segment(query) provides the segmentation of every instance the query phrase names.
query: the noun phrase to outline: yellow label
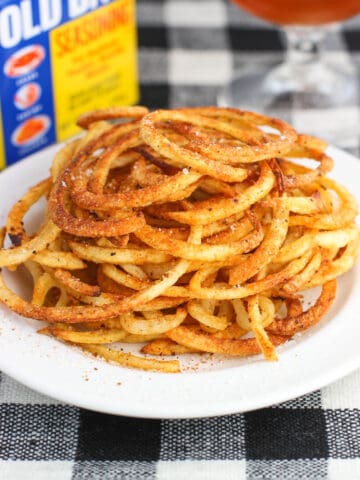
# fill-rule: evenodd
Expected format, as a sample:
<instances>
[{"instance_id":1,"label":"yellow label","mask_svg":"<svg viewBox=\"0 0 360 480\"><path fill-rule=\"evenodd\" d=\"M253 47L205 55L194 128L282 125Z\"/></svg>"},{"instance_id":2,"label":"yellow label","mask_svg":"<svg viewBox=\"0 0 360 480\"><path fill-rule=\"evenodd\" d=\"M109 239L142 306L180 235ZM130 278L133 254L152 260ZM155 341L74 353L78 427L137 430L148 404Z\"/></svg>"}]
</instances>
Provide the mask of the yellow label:
<instances>
[{"instance_id":1,"label":"yellow label","mask_svg":"<svg viewBox=\"0 0 360 480\"><path fill-rule=\"evenodd\" d=\"M75 125L76 119L84 112L113 105L130 105L136 103L138 98L135 15L135 9L134 0L117 0L112 3L82 17L59 27L50 32L50 47L52 59L53 82L57 140L61 141L77 133L78 129Z\"/></svg>"},{"instance_id":2,"label":"yellow label","mask_svg":"<svg viewBox=\"0 0 360 480\"><path fill-rule=\"evenodd\" d=\"M4 168L6 164L5 157L4 145L3 136L3 127L2 120L1 107L0 110L0 169L2 169Z\"/></svg>"}]
</instances>

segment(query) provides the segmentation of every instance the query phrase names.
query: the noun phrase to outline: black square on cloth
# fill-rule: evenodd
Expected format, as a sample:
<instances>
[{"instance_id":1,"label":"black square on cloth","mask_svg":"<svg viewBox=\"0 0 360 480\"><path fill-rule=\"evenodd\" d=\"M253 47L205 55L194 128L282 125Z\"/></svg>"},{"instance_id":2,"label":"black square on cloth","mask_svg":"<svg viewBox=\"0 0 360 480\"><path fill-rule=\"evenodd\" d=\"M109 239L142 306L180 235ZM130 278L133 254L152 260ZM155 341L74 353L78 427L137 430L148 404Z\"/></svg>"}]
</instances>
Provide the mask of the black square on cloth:
<instances>
[{"instance_id":1,"label":"black square on cloth","mask_svg":"<svg viewBox=\"0 0 360 480\"><path fill-rule=\"evenodd\" d=\"M138 46L141 47L161 48L166 50L168 46L167 35L167 28L159 26L143 26L138 29Z\"/></svg>"},{"instance_id":2,"label":"black square on cloth","mask_svg":"<svg viewBox=\"0 0 360 480\"><path fill-rule=\"evenodd\" d=\"M169 86L166 84L146 84L148 85L141 84L140 89L140 99L139 104L147 106L151 110L159 108L167 108L169 104Z\"/></svg>"},{"instance_id":3,"label":"black square on cloth","mask_svg":"<svg viewBox=\"0 0 360 480\"><path fill-rule=\"evenodd\" d=\"M355 52L360 51L360 30L344 30L343 33L348 49Z\"/></svg>"},{"instance_id":4,"label":"black square on cloth","mask_svg":"<svg viewBox=\"0 0 360 480\"><path fill-rule=\"evenodd\" d=\"M328 450L324 412L320 409L304 409L300 410L272 408L273 409L263 409L245 414L245 435L246 455L248 459L270 460L275 459L300 459L327 458L328 454Z\"/></svg>"},{"instance_id":5,"label":"black square on cloth","mask_svg":"<svg viewBox=\"0 0 360 480\"><path fill-rule=\"evenodd\" d=\"M81 461L92 460L101 460L103 461L120 460L153 461L159 458L160 446L160 421L152 420L139 419L102 414L81 409L79 421L78 444L76 455L76 459Z\"/></svg>"},{"instance_id":6,"label":"black square on cloth","mask_svg":"<svg viewBox=\"0 0 360 480\"><path fill-rule=\"evenodd\" d=\"M231 27L228 29L231 48L231 50L240 51L252 51L256 50L267 51L274 51L283 49L279 31L274 29L242 28Z\"/></svg>"}]
</instances>

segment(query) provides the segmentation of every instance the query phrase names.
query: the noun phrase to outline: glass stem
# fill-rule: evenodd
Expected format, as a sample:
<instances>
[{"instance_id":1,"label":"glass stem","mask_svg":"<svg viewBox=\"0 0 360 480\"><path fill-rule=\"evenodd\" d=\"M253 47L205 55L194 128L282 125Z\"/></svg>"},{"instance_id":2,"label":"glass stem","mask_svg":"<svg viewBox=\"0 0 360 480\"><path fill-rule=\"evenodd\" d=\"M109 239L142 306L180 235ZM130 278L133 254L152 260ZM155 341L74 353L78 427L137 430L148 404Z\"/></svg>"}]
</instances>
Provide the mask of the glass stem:
<instances>
[{"instance_id":1,"label":"glass stem","mask_svg":"<svg viewBox=\"0 0 360 480\"><path fill-rule=\"evenodd\" d=\"M284 28L287 44L286 56L285 61L293 68L299 67L300 68L308 66L309 67L318 64L321 60L323 40L324 40L326 33L325 28L309 27L296 26L294 27L286 27Z\"/></svg>"}]
</instances>

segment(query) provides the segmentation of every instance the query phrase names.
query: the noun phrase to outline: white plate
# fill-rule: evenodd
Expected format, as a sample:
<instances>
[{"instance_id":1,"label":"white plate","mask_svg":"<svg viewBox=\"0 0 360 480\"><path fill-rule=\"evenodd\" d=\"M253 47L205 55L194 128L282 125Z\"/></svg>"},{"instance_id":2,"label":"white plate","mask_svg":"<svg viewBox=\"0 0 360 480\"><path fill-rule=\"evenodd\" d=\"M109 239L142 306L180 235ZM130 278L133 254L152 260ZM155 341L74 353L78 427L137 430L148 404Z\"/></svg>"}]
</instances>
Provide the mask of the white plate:
<instances>
[{"instance_id":1,"label":"white plate","mask_svg":"<svg viewBox=\"0 0 360 480\"><path fill-rule=\"evenodd\" d=\"M248 411L291 399L319 388L344 376L360 366L360 289L360 264L340 279L336 303L318 325L277 349L279 354L279 362L266 362L259 356L249 359L228 359L215 356L193 357L186 361L185 370L182 374L149 373L118 367L84 354L79 350L48 337L36 334L37 322L24 319L0 306L0 368L18 381L42 393L71 404L105 413L151 418L181 418L202 417ZM57 147L51 147L9 168L0 175L0 190L2 194L2 209L0 220L3 225L9 207L28 187L47 175L48 167ZM331 147L330 152L337 162L332 175L359 196L358 183L360 176L360 162L348 154Z\"/></svg>"}]
</instances>

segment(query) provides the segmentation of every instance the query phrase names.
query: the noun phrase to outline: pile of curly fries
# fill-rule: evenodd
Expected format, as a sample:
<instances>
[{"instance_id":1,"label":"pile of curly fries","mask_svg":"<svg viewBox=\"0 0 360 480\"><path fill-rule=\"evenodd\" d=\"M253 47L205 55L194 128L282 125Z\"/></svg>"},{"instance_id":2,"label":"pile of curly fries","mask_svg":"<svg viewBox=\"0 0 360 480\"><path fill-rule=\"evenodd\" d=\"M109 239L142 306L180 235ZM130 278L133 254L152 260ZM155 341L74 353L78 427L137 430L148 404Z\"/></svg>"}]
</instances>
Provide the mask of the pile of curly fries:
<instances>
[{"instance_id":1,"label":"pile of curly fries","mask_svg":"<svg viewBox=\"0 0 360 480\"><path fill-rule=\"evenodd\" d=\"M22 265L30 272L33 281L32 298L27 302L8 288L0 275L0 301L22 316L38 319L47 323L41 332L78 346L88 352L124 366L167 372L181 371L178 359L158 360L155 356L208 352L241 357L262 353L267 360L276 360L276 346L317 323L329 309L335 298L336 278L353 267L359 247L359 229L355 223L357 206L353 196L341 185L326 176L334 163L325 152L326 144L319 139L299 134L284 121L234 109L208 107L148 112L144 107L115 107L83 115L77 123L85 130L84 135L68 144L55 156L49 177L31 188L11 209L3 233L10 237L14 247L0 250L0 266L13 270ZM42 196L48 200L43 225L35 235L27 235L22 218ZM320 295L312 306L304 310L301 292L321 285ZM135 355L119 350L119 344L140 343L142 355ZM300 159L313 160L316 168L306 167Z\"/></svg>"}]
</instances>

